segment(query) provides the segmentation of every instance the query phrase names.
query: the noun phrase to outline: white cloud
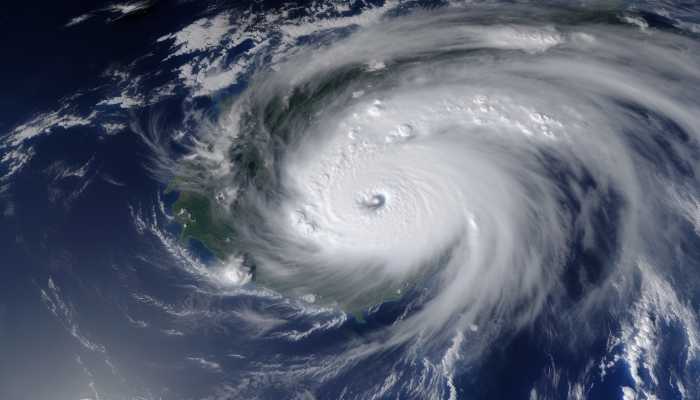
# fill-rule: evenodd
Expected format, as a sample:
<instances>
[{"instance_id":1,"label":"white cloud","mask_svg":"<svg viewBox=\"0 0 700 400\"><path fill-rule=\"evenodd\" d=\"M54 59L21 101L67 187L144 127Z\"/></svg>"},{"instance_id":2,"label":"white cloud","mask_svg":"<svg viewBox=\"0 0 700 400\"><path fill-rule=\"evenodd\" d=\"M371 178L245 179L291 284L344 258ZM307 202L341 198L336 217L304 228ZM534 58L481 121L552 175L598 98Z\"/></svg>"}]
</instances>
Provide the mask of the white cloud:
<instances>
[{"instance_id":1,"label":"white cloud","mask_svg":"<svg viewBox=\"0 0 700 400\"><path fill-rule=\"evenodd\" d=\"M92 14L88 13L87 13L73 18L63 26L68 27L74 26L83 22L87 20L93 16Z\"/></svg>"},{"instance_id":2,"label":"white cloud","mask_svg":"<svg viewBox=\"0 0 700 400\"><path fill-rule=\"evenodd\" d=\"M125 129L126 129L126 125L121 123L112 123L106 122L101 124L101 126L109 136L117 133Z\"/></svg>"},{"instance_id":3,"label":"white cloud","mask_svg":"<svg viewBox=\"0 0 700 400\"><path fill-rule=\"evenodd\" d=\"M126 93L122 91L122 94L108 99L103 100L97 103L97 105L116 105L123 109L127 109L144 105L144 100L141 95L137 95L133 96Z\"/></svg>"},{"instance_id":4,"label":"white cloud","mask_svg":"<svg viewBox=\"0 0 700 400\"><path fill-rule=\"evenodd\" d=\"M232 28L229 21L229 17L225 14L221 14L211 19L200 19L176 33L163 36L157 39L157 43L168 40L174 40L173 48L178 50L171 54L171 57L210 49L220 45L224 37Z\"/></svg>"},{"instance_id":5,"label":"white cloud","mask_svg":"<svg viewBox=\"0 0 700 400\"><path fill-rule=\"evenodd\" d=\"M89 19L96 17L100 15L106 16L106 22L111 22L133 13L146 9L151 6L151 2L146 0L142 1L136 1L117 3L89 12L85 13L73 18L66 23L63 27L71 27L82 23Z\"/></svg>"},{"instance_id":6,"label":"white cloud","mask_svg":"<svg viewBox=\"0 0 700 400\"><path fill-rule=\"evenodd\" d=\"M264 51L271 51L272 58L276 59L275 55L285 53L302 37L326 30L354 26L364 26L376 22L389 10L396 6L397 2L389 1L383 6L369 9L358 15L341 16L349 10L347 6L316 2L309 6L313 14L285 24L279 24L282 19L286 21L291 6L284 6L280 9L268 12L263 18L257 18L249 12L238 16L223 13L209 19L203 18L198 20L179 31L159 37L156 42L172 41L171 53L165 60L184 55L194 55L191 59L177 68L180 82L192 90L195 96L206 96L237 83L242 76L249 72L257 55ZM227 57L231 51L247 41L253 46L230 62ZM281 38L280 43L271 48L271 38Z\"/></svg>"},{"instance_id":7,"label":"white cloud","mask_svg":"<svg viewBox=\"0 0 700 400\"><path fill-rule=\"evenodd\" d=\"M0 160L0 164L6 165L7 170L0 178L0 182L7 181L24 167L25 164L31 160L35 153L33 149L27 148L19 147L4 154Z\"/></svg>"},{"instance_id":8,"label":"white cloud","mask_svg":"<svg viewBox=\"0 0 700 400\"><path fill-rule=\"evenodd\" d=\"M117 3L109 6L105 9L115 13L119 14L122 16L130 14L148 8L150 5L148 1L138 1L134 2Z\"/></svg>"},{"instance_id":9,"label":"white cloud","mask_svg":"<svg viewBox=\"0 0 700 400\"><path fill-rule=\"evenodd\" d=\"M34 149L26 143L28 141L38 136L49 133L56 128L68 129L73 127L90 125L95 117L95 113L85 116L80 116L68 111L66 106L56 111L36 115L28 121L13 128L5 137L0 140L0 149L5 151L0 160L0 166L4 166L5 171L0 176L0 182L7 181L24 167L33 157L35 153Z\"/></svg>"},{"instance_id":10,"label":"white cloud","mask_svg":"<svg viewBox=\"0 0 700 400\"><path fill-rule=\"evenodd\" d=\"M216 362L210 361L202 357L187 357L187 360L195 363L202 367L202 368L214 371L218 371L217 372L221 370L221 368L220 364Z\"/></svg>"},{"instance_id":11,"label":"white cloud","mask_svg":"<svg viewBox=\"0 0 700 400\"><path fill-rule=\"evenodd\" d=\"M32 138L49 132L56 127L60 127L65 129L77 126L83 126L91 124L93 115L86 117L79 116L74 114L64 113L64 110L60 110L38 115L29 121L14 128L6 142L13 146L18 146L23 142Z\"/></svg>"},{"instance_id":12,"label":"white cloud","mask_svg":"<svg viewBox=\"0 0 700 400\"><path fill-rule=\"evenodd\" d=\"M69 333L86 349L95 352L106 353L106 348L102 345L94 342L89 339L81 331L75 320L75 311L72 305L63 299L62 292L58 285L49 277L46 289L40 289L41 298L50 312L54 315Z\"/></svg>"}]
</instances>

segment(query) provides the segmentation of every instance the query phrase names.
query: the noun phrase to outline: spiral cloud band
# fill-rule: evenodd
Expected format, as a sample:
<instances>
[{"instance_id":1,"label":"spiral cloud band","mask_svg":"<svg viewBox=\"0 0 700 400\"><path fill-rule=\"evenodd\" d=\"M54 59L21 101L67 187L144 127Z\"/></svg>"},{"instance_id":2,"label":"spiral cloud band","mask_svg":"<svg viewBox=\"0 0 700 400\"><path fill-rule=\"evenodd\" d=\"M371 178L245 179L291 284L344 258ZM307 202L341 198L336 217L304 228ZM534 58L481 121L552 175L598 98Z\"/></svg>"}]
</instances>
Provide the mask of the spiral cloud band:
<instances>
[{"instance_id":1,"label":"spiral cloud band","mask_svg":"<svg viewBox=\"0 0 700 400\"><path fill-rule=\"evenodd\" d=\"M184 167L199 180L183 182L217 199L219 217L232 225L231 254L245 263L261 286L361 317L388 302L397 302L402 312L377 334L376 345L347 345L348 354L365 354L403 344L421 344L416 348L445 348L442 374L449 379L456 356L476 359L492 337L518 331L538 319L549 318L558 334L570 338L593 316L603 311L620 316L651 286L638 283L672 279L690 255L678 255L675 244L690 232L697 235L700 104L700 50L694 40L672 32L642 30L604 15L556 10L474 8L425 11L385 18L379 22L261 59L249 85L214 126L203 128ZM688 337L694 337L697 326L688 326Z\"/></svg>"}]
</instances>

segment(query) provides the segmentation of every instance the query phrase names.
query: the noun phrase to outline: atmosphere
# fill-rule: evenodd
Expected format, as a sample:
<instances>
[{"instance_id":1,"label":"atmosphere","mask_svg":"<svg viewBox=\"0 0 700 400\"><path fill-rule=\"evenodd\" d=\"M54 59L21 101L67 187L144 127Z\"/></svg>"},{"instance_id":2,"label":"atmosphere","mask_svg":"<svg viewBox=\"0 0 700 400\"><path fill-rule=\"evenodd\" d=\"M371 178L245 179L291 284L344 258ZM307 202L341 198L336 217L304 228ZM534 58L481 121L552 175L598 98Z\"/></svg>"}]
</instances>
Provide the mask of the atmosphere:
<instances>
[{"instance_id":1,"label":"atmosphere","mask_svg":"<svg viewBox=\"0 0 700 400\"><path fill-rule=\"evenodd\" d=\"M42 29L29 35L25 23L3 27L17 42L5 45L13 60L0 121L0 238L5 244L0 302L0 397L11 399L301 399L698 399L700 393L700 8L692 2L672 1L363 1L313 3L150 1L97 4L51 9L40 17L20 8L11 10ZM22 54L21 36L51 61Z\"/></svg>"}]
</instances>

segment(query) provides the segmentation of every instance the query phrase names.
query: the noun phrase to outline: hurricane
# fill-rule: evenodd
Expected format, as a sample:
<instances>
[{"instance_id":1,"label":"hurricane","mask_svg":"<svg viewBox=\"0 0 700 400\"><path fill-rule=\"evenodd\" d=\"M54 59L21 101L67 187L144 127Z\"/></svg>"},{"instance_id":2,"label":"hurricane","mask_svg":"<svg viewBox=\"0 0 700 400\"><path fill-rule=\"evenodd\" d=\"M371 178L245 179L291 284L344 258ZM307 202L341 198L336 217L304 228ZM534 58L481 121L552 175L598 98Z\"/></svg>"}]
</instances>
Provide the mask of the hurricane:
<instances>
[{"instance_id":1,"label":"hurricane","mask_svg":"<svg viewBox=\"0 0 700 400\"><path fill-rule=\"evenodd\" d=\"M231 225L231 251L254 281L281 293L358 317L386 302L398 303L401 312L359 341L344 343L343 356L317 362L333 364L332 373L361 366L378 353L400 351L392 373L359 385L368 389L387 385L405 394L457 398L451 376L458 367L475 363L496 339L544 324L543 342L587 342L610 319L623 318L640 298L658 296L689 256L677 248L692 229L697 233L697 184L700 69L696 41L678 34L648 31L610 20L609 16L577 10L514 5L507 7L487 6L401 13L324 42L300 46L257 65L250 84L217 121L203 128L184 165L178 162L174 176L197 178L183 181L219 201L221 218ZM695 361L698 321L678 300L677 306L651 301L650 307L676 307L676 320L685 327L687 363ZM421 380L405 380L397 370L426 360ZM428 349L442 349L442 359L424 358ZM161 162L165 171L174 163Z\"/></svg>"},{"instance_id":2,"label":"hurricane","mask_svg":"<svg viewBox=\"0 0 700 400\"><path fill-rule=\"evenodd\" d=\"M187 298L179 303L162 294L133 295L139 303L154 307L186 325L205 324L202 335L236 332L236 339L262 349L230 357L250 360L229 378L224 364L188 357L220 373L213 398L329 398L356 399L559 398L690 399L700 397L700 324L698 320L700 248L700 46L696 31L665 25L645 13L601 6L529 2L469 2L429 7L405 2L371 8L348 23L285 26L256 37L256 48L235 72L246 79L201 112L187 100L179 123L157 106L130 118L129 125L144 146L144 167L165 189L158 194L159 208L128 206L138 232L155 236L173 259ZM202 257L182 246L164 226L180 225L182 236L198 240L213 256ZM160 195L179 194L177 202L164 207ZM605 376L622 376L613 386Z\"/></svg>"}]
</instances>

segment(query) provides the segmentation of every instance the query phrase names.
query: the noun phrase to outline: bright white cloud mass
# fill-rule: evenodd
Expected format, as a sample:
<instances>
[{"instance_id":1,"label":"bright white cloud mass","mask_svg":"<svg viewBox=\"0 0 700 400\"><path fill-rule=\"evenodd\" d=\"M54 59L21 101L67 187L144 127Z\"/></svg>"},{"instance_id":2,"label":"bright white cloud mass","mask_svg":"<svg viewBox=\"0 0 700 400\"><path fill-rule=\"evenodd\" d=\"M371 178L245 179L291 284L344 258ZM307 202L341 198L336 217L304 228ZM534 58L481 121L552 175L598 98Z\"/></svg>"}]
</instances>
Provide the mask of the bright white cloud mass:
<instances>
[{"instance_id":1,"label":"bright white cloud mass","mask_svg":"<svg viewBox=\"0 0 700 400\"><path fill-rule=\"evenodd\" d=\"M533 10L527 19L504 13L483 23L498 10L488 8L425 12L358 26L352 33L328 44L301 45L275 52L274 65L255 68L246 90L218 120L205 122L185 161L169 159L167 148L159 150L161 171L221 201L220 218L229 219L235 231L231 250L252 260L258 282L288 295L354 314L415 290L404 316L363 343L348 343L343 357L322 360L340 369L388 348L407 345L416 355L423 349L448 343L441 378L451 379L455 357L474 361L502 332L516 332L546 314L561 321L556 329L574 341L586 334L573 328L602 311L625 314L627 297L642 279L641 307L673 307L667 317L685 324L689 337L697 337L697 322L670 286L657 291L666 274L665 266L675 240L673 233L658 234L665 220L696 222L665 188L672 183L685 198L696 199L697 152L679 143L697 143L700 123L698 48L693 40L657 31L652 35L640 24L602 26ZM581 260L576 254L587 251L604 252L604 260ZM638 363L646 349L628 350L629 363ZM189 45L177 38L180 50L207 46L207 40ZM421 389L440 391L445 388L427 378ZM672 136L669 146L660 147L659 132ZM595 262L599 271L572 273L571 268L593 268ZM245 163L255 162L259 170L248 175ZM694 341L686 350L691 360L698 344ZM631 328L623 333L625 340L636 334Z\"/></svg>"}]
</instances>

